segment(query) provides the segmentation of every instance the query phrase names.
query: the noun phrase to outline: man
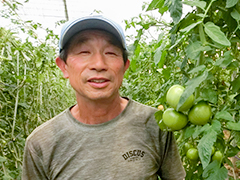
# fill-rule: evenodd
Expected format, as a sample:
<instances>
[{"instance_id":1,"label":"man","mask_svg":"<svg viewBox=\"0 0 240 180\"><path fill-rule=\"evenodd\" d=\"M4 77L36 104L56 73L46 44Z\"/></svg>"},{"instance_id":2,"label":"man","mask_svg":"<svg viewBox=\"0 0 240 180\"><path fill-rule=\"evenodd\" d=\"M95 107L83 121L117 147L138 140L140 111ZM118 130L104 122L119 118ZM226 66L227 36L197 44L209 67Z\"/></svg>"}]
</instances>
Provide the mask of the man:
<instances>
[{"instance_id":1,"label":"man","mask_svg":"<svg viewBox=\"0 0 240 180\"><path fill-rule=\"evenodd\" d=\"M158 175L164 180L176 180L183 179L185 175L177 148L173 133L169 132L162 132L159 128L154 118L155 109L141 104L119 95L119 89L123 79L124 73L128 68L130 63L127 57L127 48L124 35L122 29L114 22L102 16L88 16L67 23L62 30L59 43L60 55L56 59L56 63L63 73L64 78L68 78L72 87L76 93L77 104L67 109L57 116L38 127L32 133L27 139L24 154L22 179L40 180L49 179L53 180L58 179L62 180L75 179L87 180L90 179L107 180L111 179L130 180L156 180Z\"/></svg>"}]
</instances>

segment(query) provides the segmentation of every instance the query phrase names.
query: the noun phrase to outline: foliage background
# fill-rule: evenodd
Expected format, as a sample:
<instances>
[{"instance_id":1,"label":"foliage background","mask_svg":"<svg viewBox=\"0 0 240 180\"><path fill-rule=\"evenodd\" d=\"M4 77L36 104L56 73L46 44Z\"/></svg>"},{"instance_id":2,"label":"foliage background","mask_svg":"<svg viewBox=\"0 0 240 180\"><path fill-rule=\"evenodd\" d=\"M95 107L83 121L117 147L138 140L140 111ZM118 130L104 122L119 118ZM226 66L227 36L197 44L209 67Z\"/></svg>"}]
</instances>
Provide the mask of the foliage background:
<instances>
[{"instance_id":1,"label":"foliage background","mask_svg":"<svg viewBox=\"0 0 240 180\"><path fill-rule=\"evenodd\" d=\"M41 29L41 25L30 21L25 22L18 18L16 11L19 4L14 1L8 1L9 4L4 4L9 7L8 11L1 12L1 16L11 19L16 28L10 31L0 27L0 179L21 179L21 164L24 146L26 137L32 132L34 128L56 115L74 103L73 92L68 82L63 79L60 70L56 67L54 59L57 54L56 44L59 38L50 30L46 29L48 34L42 42L37 38L36 30ZM19 36L19 30L29 38L22 40Z\"/></svg>"},{"instance_id":2,"label":"foliage background","mask_svg":"<svg viewBox=\"0 0 240 180\"><path fill-rule=\"evenodd\" d=\"M161 16L165 12L169 12L173 20L171 24L167 24L157 19L142 14L126 22L126 27L135 27L138 34L132 47L134 52L131 61L131 66L130 71L126 76L125 86L127 87L124 91L134 98L143 103L157 107L161 103L166 110L169 106L166 102L165 96L168 89L174 84L180 84L186 87L178 105L178 109L192 93L195 95L195 103L202 101L208 102L212 108L212 114L211 121L203 126L198 126L188 123L186 127L180 131L175 132L184 166L187 173L186 179L192 180L193 179L239 179L239 158L240 126L240 74L239 70L240 64L240 25L240 2L237 0L206 0L202 1L194 0L190 1L172 0L154 0L144 9L147 11L157 10ZM194 163L185 157L184 145L186 142L191 144L198 149L200 159ZM224 157L221 163L211 160L211 152L212 146L223 153ZM151 30L151 28L156 28L159 35L158 39L146 43L149 37L146 37L146 32ZM182 17L182 3L189 5L193 7L193 11ZM159 127L163 130L167 130L162 121L162 110L155 114L156 118L159 122ZM187 116L189 112L184 112Z\"/></svg>"},{"instance_id":3,"label":"foliage background","mask_svg":"<svg viewBox=\"0 0 240 180\"><path fill-rule=\"evenodd\" d=\"M187 175L186 179L238 179L238 175L239 161L233 162L228 158L236 156L239 151L240 133L240 100L240 74L239 70L240 64L240 40L240 2L236 0L193 0L189 1L175 0L154 0L148 5L143 5L143 12L137 17L125 21L126 28L135 28L137 36L129 37L135 42L129 46L131 65L125 76L121 90L121 94L148 105L155 107L161 104L168 109L165 98L168 88L175 84L180 84L186 87L185 91L179 103L179 107L190 94L194 93L196 99L195 103L202 100L206 101L212 106L212 121L203 126L196 126L189 123L183 130L175 132L181 155ZM54 62L57 52L56 45L59 37L48 29L44 30L48 33L44 41L40 42L36 35L36 30L41 29L41 25L30 21L24 22L17 18L18 1L5 1L9 11L1 11L1 16L11 19L17 30L29 35L25 41L21 40L17 31L0 28L0 152L0 179L20 179L22 155L25 139L35 127L59 113L66 108L75 103L73 92L67 81L63 79L61 73ZM198 149L200 158L198 162L192 162L186 159L184 148L186 141ZM212 162L210 150L212 146L221 151L225 155L222 163ZM182 3L192 6L194 10L183 18L182 13ZM160 16L168 11L172 18L172 23L165 23ZM156 114L160 129L166 130L161 120L162 110ZM156 11L160 14L158 18L147 15L147 11ZM157 34L157 39L150 37L152 33Z\"/></svg>"}]
</instances>

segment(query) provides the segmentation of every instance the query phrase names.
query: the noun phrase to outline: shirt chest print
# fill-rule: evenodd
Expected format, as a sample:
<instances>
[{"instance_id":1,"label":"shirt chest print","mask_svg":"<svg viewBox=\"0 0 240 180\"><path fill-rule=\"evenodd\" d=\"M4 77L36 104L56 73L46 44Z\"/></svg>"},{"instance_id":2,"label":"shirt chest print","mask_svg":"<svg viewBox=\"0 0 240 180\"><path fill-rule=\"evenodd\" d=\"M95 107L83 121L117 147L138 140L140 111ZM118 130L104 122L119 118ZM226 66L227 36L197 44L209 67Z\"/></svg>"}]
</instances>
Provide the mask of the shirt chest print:
<instances>
[{"instance_id":1,"label":"shirt chest print","mask_svg":"<svg viewBox=\"0 0 240 180\"><path fill-rule=\"evenodd\" d=\"M137 161L141 160L144 156L145 155L145 151L137 149L133 149L135 150L131 150L127 152L126 152L123 154L122 155L123 159L126 161L130 162Z\"/></svg>"}]
</instances>

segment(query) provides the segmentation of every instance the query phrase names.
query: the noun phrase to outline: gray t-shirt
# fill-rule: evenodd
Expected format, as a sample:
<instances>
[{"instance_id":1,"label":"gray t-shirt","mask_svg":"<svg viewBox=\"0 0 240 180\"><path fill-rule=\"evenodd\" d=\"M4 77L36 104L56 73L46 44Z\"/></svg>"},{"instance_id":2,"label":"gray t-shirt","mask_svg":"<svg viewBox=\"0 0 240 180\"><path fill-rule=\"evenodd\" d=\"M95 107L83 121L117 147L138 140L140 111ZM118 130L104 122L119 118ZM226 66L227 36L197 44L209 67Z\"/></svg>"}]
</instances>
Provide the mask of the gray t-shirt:
<instances>
[{"instance_id":1,"label":"gray t-shirt","mask_svg":"<svg viewBox=\"0 0 240 180\"><path fill-rule=\"evenodd\" d=\"M185 172L182 165L173 133L171 132L164 132L160 130L155 120L154 115L156 109L146 106L132 100L129 100L128 104L122 113L112 120L105 123L93 125L84 124L76 120L71 114L69 108L57 116L35 129L27 139L25 147L22 180L43 180L47 179L52 180L91 180L95 179L100 180L157 180L157 174L161 176L162 180L179 180L185 178Z\"/></svg>"}]
</instances>

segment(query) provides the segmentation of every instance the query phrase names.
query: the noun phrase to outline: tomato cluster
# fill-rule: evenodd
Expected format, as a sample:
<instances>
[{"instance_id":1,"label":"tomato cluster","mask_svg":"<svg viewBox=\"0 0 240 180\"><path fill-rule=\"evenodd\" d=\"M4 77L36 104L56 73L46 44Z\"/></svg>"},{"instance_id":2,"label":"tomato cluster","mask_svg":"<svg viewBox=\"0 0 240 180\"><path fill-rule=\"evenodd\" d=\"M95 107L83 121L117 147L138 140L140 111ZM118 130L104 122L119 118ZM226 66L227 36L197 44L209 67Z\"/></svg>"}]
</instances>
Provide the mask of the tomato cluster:
<instances>
[{"instance_id":1,"label":"tomato cluster","mask_svg":"<svg viewBox=\"0 0 240 180\"><path fill-rule=\"evenodd\" d=\"M183 86L179 85L172 85L174 86L170 87L166 95L166 101L170 106L170 108L167 108L163 113L162 119L164 124L170 129L173 130L178 130L182 129L186 126L189 121L193 124L198 125L203 125L210 121L211 113L211 107L208 103L204 101L200 101L195 104L194 103L195 99L193 94L191 94L183 104L182 106L177 109L178 104L181 97L185 89Z\"/></svg>"},{"instance_id":2,"label":"tomato cluster","mask_svg":"<svg viewBox=\"0 0 240 180\"><path fill-rule=\"evenodd\" d=\"M199 159L198 149L192 145L193 144L187 142L187 143L184 144L184 150L186 154L186 157L191 161L198 161ZM223 156L222 152L219 150L215 151L215 147L213 146L212 145L211 160L213 161L215 160L219 162L220 163L222 162Z\"/></svg>"}]
</instances>

